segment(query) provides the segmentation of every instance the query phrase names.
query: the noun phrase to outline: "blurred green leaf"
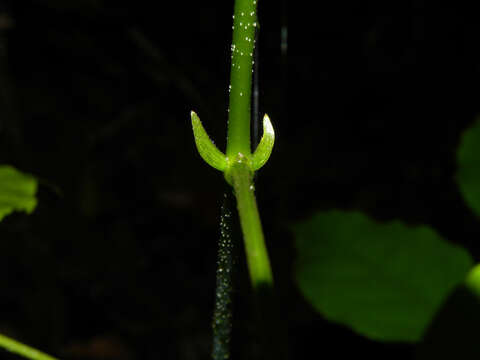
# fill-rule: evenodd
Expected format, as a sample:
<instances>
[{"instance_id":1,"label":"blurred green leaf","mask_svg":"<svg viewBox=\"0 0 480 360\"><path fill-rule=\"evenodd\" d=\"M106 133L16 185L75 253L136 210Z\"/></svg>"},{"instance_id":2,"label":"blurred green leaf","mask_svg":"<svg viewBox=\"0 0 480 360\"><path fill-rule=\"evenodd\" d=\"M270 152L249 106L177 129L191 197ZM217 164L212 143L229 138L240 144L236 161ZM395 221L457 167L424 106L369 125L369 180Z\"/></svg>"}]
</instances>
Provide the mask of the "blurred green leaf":
<instances>
[{"instance_id":1,"label":"blurred green leaf","mask_svg":"<svg viewBox=\"0 0 480 360\"><path fill-rule=\"evenodd\" d=\"M477 264L468 274L466 278L465 284L468 289L480 300L480 264Z\"/></svg>"},{"instance_id":2,"label":"blurred green leaf","mask_svg":"<svg viewBox=\"0 0 480 360\"><path fill-rule=\"evenodd\" d=\"M420 340L430 322L447 297L464 279L466 274L473 264L471 257L464 249L446 242L428 226L410 227L399 222L379 223L358 212L331 211L317 214L310 219L293 226L298 254L296 261L296 280L305 298L327 319L350 327L355 331L375 340L415 342Z\"/></svg>"},{"instance_id":3,"label":"blurred green leaf","mask_svg":"<svg viewBox=\"0 0 480 360\"><path fill-rule=\"evenodd\" d=\"M7 215L15 211L23 211L30 213L34 210L37 203L36 197L35 196L37 188L37 181L30 175L22 173L11 166L5 165L0 165L0 221Z\"/></svg>"},{"instance_id":4,"label":"blurred green leaf","mask_svg":"<svg viewBox=\"0 0 480 360\"><path fill-rule=\"evenodd\" d=\"M477 119L473 126L465 131L461 138L457 153L457 160L458 166L456 178L461 192L468 205L474 210L476 214L480 216L480 133L480 119Z\"/></svg>"}]
</instances>

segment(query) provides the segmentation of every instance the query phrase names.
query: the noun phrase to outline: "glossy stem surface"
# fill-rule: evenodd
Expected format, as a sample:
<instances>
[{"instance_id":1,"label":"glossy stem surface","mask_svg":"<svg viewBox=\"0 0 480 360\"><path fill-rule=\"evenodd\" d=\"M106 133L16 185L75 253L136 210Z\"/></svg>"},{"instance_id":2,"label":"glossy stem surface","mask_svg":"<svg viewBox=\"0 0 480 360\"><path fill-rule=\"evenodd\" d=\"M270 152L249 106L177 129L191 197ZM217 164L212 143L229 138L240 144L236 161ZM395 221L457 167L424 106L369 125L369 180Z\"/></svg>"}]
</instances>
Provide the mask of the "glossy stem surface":
<instances>
[{"instance_id":1,"label":"glossy stem surface","mask_svg":"<svg viewBox=\"0 0 480 360\"><path fill-rule=\"evenodd\" d=\"M231 49L232 53L232 58L230 78L230 87L228 131L226 157L233 158L240 153L246 156L250 155L251 151L250 146L250 122L251 100L252 72L252 67L255 38L255 31L257 24L256 8L257 4L257 0L236 0L234 5L233 34Z\"/></svg>"},{"instance_id":2,"label":"glossy stem surface","mask_svg":"<svg viewBox=\"0 0 480 360\"><path fill-rule=\"evenodd\" d=\"M273 280L270 263L262 229L259 213L254 192L254 188L252 179L253 175L251 169L245 162L240 160L235 162L232 166L230 175L235 194L237 200L237 204L244 241L245 250L247 258L247 263L252 284L254 289L256 290L263 286L272 286Z\"/></svg>"}]
</instances>

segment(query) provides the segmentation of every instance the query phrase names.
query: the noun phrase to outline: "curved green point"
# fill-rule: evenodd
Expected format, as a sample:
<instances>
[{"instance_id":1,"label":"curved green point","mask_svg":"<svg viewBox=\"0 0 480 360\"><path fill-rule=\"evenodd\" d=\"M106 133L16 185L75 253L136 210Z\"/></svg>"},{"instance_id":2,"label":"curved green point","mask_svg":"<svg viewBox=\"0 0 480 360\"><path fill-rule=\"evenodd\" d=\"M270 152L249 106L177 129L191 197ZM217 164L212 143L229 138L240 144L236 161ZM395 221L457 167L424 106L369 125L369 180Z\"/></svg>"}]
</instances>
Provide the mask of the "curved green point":
<instances>
[{"instance_id":1,"label":"curved green point","mask_svg":"<svg viewBox=\"0 0 480 360\"><path fill-rule=\"evenodd\" d=\"M270 156L274 145L275 135L273 127L269 118L266 113L263 119L263 135L255 151L252 156L252 162L253 170L255 171L259 169L266 163Z\"/></svg>"},{"instance_id":2,"label":"curved green point","mask_svg":"<svg viewBox=\"0 0 480 360\"><path fill-rule=\"evenodd\" d=\"M197 149L200 155L209 165L218 170L223 171L227 168L227 159L225 155L218 149L209 137L204 128L197 114L193 111L191 111L191 118L195 141Z\"/></svg>"}]
</instances>

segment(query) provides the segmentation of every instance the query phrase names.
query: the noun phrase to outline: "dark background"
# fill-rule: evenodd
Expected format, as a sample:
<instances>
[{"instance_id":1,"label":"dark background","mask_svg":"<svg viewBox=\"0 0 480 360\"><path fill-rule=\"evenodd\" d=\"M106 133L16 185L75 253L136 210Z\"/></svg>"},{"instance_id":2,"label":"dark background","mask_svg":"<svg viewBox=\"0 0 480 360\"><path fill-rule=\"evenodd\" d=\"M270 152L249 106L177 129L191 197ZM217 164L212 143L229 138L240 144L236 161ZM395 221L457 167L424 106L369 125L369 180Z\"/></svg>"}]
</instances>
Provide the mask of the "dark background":
<instances>
[{"instance_id":1,"label":"dark background","mask_svg":"<svg viewBox=\"0 0 480 360\"><path fill-rule=\"evenodd\" d=\"M191 109L198 113L211 137L224 150L233 1L198 2L172 2L85 0L1 0L0 5L0 160L39 177L39 205L33 215L11 214L0 225L0 331L66 359L209 359L219 215L224 185L222 175L205 164L195 150L189 115ZM480 224L463 202L455 183L455 153L462 131L472 123L479 110L480 22L473 8L420 1L285 2L260 1L260 111L269 113L278 136L272 156L257 178L256 191L272 262L282 317L288 327L291 358L323 358L330 353L340 360L352 352L376 359L414 359L415 346L375 343L322 319L304 300L293 282L294 241L288 225L321 209L360 209L381 220L398 218L410 224L429 224L451 241L465 246L478 261ZM257 351L255 340L256 322L239 238L236 271L233 359L252 359ZM288 56L281 55L281 24L289 26ZM15 358L2 352L1 358Z\"/></svg>"}]
</instances>

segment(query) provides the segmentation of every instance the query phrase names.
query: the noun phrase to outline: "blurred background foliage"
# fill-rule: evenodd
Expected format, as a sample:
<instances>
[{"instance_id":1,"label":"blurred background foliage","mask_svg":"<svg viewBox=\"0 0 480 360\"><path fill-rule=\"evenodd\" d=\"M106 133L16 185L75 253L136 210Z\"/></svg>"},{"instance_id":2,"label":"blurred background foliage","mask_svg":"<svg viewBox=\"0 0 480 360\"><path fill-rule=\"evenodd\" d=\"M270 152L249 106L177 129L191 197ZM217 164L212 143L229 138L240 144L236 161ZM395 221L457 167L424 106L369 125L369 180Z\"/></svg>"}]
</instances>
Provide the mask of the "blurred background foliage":
<instances>
[{"instance_id":1,"label":"blurred background foliage","mask_svg":"<svg viewBox=\"0 0 480 360\"><path fill-rule=\"evenodd\" d=\"M203 163L195 151L188 113L194 108L220 149L225 145L232 2L192 3L173 2L165 3L87 0L1 0L0 5L0 164L10 164L39 178L38 207L31 217L21 213L9 215L0 225L0 331L68 359L207 359L210 353L216 246L223 178ZM474 9L462 4L445 6L420 0L388 3L380 0L294 4L259 2L261 112L269 113L278 136L272 157L258 177L256 188L283 313L290 332L290 350L296 359L312 353L335 353L341 359L352 352L366 354L375 359L414 359L418 348L397 343L378 344L320 317L297 290L292 271L296 253L289 225L320 210L343 209L362 211L378 221L398 219L410 225L427 224L450 242L463 246L478 262L480 223L465 203L455 182L456 152L462 134L479 112L478 93L480 53L477 43L480 30ZM233 346L235 359L252 359L257 352L255 319L246 269L240 250L237 259ZM281 26L287 21L289 30L288 56L282 56L280 40ZM439 329L462 325L469 317L445 316Z\"/></svg>"},{"instance_id":2,"label":"blurred background foliage","mask_svg":"<svg viewBox=\"0 0 480 360\"><path fill-rule=\"evenodd\" d=\"M378 341L399 342L421 342L434 318L451 294L465 281L467 274L473 267L472 259L464 249L449 244L428 226L408 227L398 221L379 223L358 212L330 211L316 214L307 221L296 224L294 228L297 248L296 277L301 291L317 310L328 319L348 326L358 333Z\"/></svg>"},{"instance_id":3,"label":"blurred background foliage","mask_svg":"<svg viewBox=\"0 0 480 360\"><path fill-rule=\"evenodd\" d=\"M6 216L10 214L14 211L24 211L27 213L32 213L37 204L36 195L38 185L36 179L30 175L22 173L13 167L8 165L0 165L0 221Z\"/></svg>"}]
</instances>

